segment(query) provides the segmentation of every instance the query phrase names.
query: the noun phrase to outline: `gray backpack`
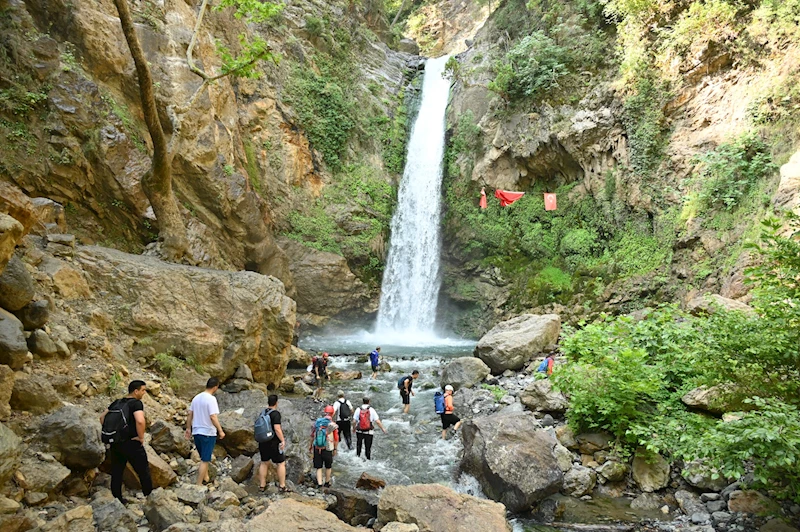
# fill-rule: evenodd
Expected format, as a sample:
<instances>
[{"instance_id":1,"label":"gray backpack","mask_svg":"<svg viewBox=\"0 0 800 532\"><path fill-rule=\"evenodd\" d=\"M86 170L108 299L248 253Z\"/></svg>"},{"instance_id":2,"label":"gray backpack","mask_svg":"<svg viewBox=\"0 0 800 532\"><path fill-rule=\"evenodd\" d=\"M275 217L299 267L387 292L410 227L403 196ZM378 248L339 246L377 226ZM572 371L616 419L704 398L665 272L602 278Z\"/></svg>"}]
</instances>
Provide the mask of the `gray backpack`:
<instances>
[{"instance_id":1,"label":"gray backpack","mask_svg":"<svg viewBox=\"0 0 800 532\"><path fill-rule=\"evenodd\" d=\"M263 413L259 415L254 424L254 432L255 440L259 443L267 442L273 439L275 435L271 418L269 414L273 409L265 409Z\"/></svg>"}]
</instances>

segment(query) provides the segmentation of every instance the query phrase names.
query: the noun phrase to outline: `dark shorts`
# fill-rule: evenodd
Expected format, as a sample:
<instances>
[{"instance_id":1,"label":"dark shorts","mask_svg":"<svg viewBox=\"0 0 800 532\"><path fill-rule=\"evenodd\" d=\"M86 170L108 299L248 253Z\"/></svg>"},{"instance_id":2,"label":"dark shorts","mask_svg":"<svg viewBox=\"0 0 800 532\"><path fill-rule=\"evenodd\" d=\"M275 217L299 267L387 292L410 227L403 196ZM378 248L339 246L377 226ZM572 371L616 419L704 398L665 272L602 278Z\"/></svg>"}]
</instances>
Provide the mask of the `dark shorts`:
<instances>
[{"instance_id":1,"label":"dark shorts","mask_svg":"<svg viewBox=\"0 0 800 532\"><path fill-rule=\"evenodd\" d=\"M280 452L280 447L279 449L280 442L277 437L271 440L266 442L259 443L259 451L262 462L270 461L275 464L279 464L284 462L286 458L284 453Z\"/></svg>"},{"instance_id":2,"label":"dark shorts","mask_svg":"<svg viewBox=\"0 0 800 532\"><path fill-rule=\"evenodd\" d=\"M372 369L373 372L377 372L378 370L379 365L371 365Z\"/></svg>"},{"instance_id":3,"label":"dark shorts","mask_svg":"<svg viewBox=\"0 0 800 532\"><path fill-rule=\"evenodd\" d=\"M333 458L333 451L315 449L313 459L313 466L315 469L319 469L323 468L330 469L332 468Z\"/></svg>"},{"instance_id":4,"label":"dark shorts","mask_svg":"<svg viewBox=\"0 0 800 532\"><path fill-rule=\"evenodd\" d=\"M400 393L401 398L404 405L410 404L410 394L405 391L406 390L401 390Z\"/></svg>"},{"instance_id":5,"label":"dark shorts","mask_svg":"<svg viewBox=\"0 0 800 532\"><path fill-rule=\"evenodd\" d=\"M213 452L216 442L216 436L207 436L197 434L193 436L194 442L197 448L201 461L206 462L211 462Z\"/></svg>"},{"instance_id":6,"label":"dark shorts","mask_svg":"<svg viewBox=\"0 0 800 532\"><path fill-rule=\"evenodd\" d=\"M441 414L442 428L444 431L448 428L457 424L461 419L453 413L445 413Z\"/></svg>"}]
</instances>

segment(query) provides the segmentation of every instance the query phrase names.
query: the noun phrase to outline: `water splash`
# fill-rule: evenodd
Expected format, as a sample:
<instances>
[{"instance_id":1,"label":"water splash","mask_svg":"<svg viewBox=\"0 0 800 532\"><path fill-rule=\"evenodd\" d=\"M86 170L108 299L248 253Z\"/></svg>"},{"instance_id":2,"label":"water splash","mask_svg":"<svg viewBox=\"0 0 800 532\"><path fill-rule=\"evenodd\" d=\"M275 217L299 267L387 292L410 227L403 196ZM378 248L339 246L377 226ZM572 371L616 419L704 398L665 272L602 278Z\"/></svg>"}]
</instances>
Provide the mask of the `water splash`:
<instances>
[{"instance_id":1,"label":"water splash","mask_svg":"<svg viewBox=\"0 0 800 532\"><path fill-rule=\"evenodd\" d=\"M425 337L427 342L436 337L434 326L440 282L439 276L442 160L444 152L445 112L449 95L450 81L442 76L448 56L429 60L426 65L420 108L410 136L406 166L398 194L398 206L391 223L391 241L386 268L384 273L376 333L381 335L406 338Z\"/></svg>"}]
</instances>

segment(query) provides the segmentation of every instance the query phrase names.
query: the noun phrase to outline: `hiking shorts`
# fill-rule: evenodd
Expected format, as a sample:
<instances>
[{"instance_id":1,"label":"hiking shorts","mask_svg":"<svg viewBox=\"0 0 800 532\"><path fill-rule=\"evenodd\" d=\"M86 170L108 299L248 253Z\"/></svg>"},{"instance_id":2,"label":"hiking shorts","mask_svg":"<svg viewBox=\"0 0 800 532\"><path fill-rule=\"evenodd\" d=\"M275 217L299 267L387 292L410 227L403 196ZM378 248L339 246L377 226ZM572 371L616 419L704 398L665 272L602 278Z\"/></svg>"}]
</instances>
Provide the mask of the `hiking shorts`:
<instances>
[{"instance_id":1,"label":"hiking shorts","mask_svg":"<svg viewBox=\"0 0 800 532\"><path fill-rule=\"evenodd\" d=\"M379 367L379 365L371 365L372 370L373 372L377 372Z\"/></svg>"},{"instance_id":2,"label":"hiking shorts","mask_svg":"<svg viewBox=\"0 0 800 532\"><path fill-rule=\"evenodd\" d=\"M458 416L453 413L442 413L441 416L442 425L442 429L445 430L451 426L455 425L461 420Z\"/></svg>"},{"instance_id":3,"label":"hiking shorts","mask_svg":"<svg viewBox=\"0 0 800 532\"><path fill-rule=\"evenodd\" d=\"M216 436L207 436L198 434L194 434L193 438L202 462L211 462L213 452L216 442Z\"/></svg>"},{"instance_id":4,"label":"hiking shorts","mask_svg":"<svg viewBox=\"0 0 800 532\"><path fill-rule=\"evenodd\" d=\"M313 463L313 467L316 469L326 468L327 469L332 469L333 457L333 452L328 450L320 449L314 449Z\"/></svg>"},{"instance_id":5,"label":"hiking shorts","mask_svg":"<svg viewBox=\"0 0 800 532\"><path fill-rule=\"evenodd\" d=\"M276 437L269 441L259 443L259 451L262 462L270 461L275 464L283 463L286 459L285 454L280 451L280 442L277 437Z\"/></svg>"},{"instance_id":6,"label":"hiking shorts","mask_svg":"<svg viewBox=\"0 0 800 532\"><path fill-rule=\"evenodd\" d=\"M409 393L404 390L400 390L400 395L402 400L402 404L406 405L410 404L410 393Z\"/></svg>"}]
</instances>

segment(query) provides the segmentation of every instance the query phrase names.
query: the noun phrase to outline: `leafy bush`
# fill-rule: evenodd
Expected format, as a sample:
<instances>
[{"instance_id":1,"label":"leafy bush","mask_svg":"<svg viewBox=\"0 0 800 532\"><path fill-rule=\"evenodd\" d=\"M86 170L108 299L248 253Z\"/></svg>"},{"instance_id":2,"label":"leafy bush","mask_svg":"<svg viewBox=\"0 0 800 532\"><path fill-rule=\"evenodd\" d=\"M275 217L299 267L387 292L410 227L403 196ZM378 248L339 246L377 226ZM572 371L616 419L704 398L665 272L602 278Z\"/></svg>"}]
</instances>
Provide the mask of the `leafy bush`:
<instances>
[{"instance_id":1,"label":"leafy bush","mask_svg":"<svg viewBox=\"0 0 800 532\"><path fill-rule=\"evenodd\" d=\"M735 37L737 32L734 24L738 6L725 0L710 0L705 2L692 2L688 9L680 14L665 38L662 47L667 53L675 53L679 55L696 54L711 41L720 44Z\"/></svg>"},{"instance_id":2,"label":"leafy bush","mask_svg":"<svg viewBox=\"0 0 800 532\"><path fill-rule=\"evenodd\" d=\"M630 146L630 158L634 170L646 176L654 172L661 160L666 140L666 125L663 107L667 97L667 92L665 83L659 79L657 73L644 62L634 67L634 74L635 80L632 94L624 101L624 109L623 122L625 126Z\"/></svg>"},{"instance_id":3,"label":"leafy bush","mask_svg":"<svg viewBox=\"0 0 800 532\"><path fill-rule=\"evenodd\" d=\"M558 45L548 36L540 31L536 31L524 38L508 51L503 60L495 68L496 77L487 87L507 99L516 100L528 98L534 98L557 86L560 79L568 74L569 53L567 49Z\"/></svg>"},{"instance_id":4,"label":"leafy bush","mask_svg":"<svg viewBox=\"0 0 800 532\"><path fill-rule=\"evenodd\" d=\"M490 391L496 402L500 402L507 393L505 389L500 386L487 384L481 384L481 388Z\"/></svg>"}]
</instances>

